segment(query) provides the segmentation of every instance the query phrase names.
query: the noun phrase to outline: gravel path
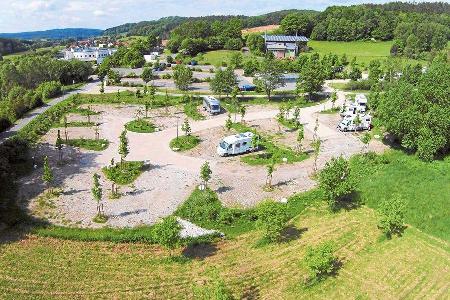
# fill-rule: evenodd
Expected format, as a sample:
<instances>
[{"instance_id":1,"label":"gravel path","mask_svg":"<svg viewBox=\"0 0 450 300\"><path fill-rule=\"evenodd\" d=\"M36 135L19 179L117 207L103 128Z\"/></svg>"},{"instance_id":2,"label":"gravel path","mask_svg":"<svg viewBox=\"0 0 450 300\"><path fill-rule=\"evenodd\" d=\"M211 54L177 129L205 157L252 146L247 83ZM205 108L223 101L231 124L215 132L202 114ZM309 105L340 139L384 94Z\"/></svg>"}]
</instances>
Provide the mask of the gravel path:
<instances>
[{"instance_id":1,"label":"gravel path","mask_svg":"<svg viewBox=\"0 0 450 300\"><path fill-rule=\"evenodd\" d=\"M270 198L280 200L298 192L304 191L313 187L316 183L311 178L313 167L313 159L308 159L299 163L278 165L273 177L274 192L266 192L262 190L266 177L266 168L262 166L250 166L239 163L239 156L226 161L209 156L194 157L190 155L171 151L168 143L176 136L175 117L164 117L163 111L152 111L152 118L163 130L150 134L128 133L130 152L126 160L140 160L150 162L150 167L132 185L121 187L122 198L115 200L108 200L110 183L102 176L101 181L104 191L105 212L110 217L106 225L116 227L128 227L144 224L152 224L162 217L172 214L200 182L199 175L200 166L208 159L214 176L210 185L218 194L222 202L229 206L251 206L264 199ZM56 211L51 215L64 216L60 218L48 217L52 222L65 224L65 222L80 226L96 227L103 226L91 222L96 206L91 194L92 177L95 172L101 174L100 168L109 164L113 157L118 162L118 138L126 123L133 119L137 106L114 106L92 107L104 111L98 116L101 120L100 135L110 141L110 147L103 152L82 151L78 150L68 156L68 162L57 169L58 184L63 188L64 194L59 197L56 204ZM350 156L363 150L363 144L351 133L342 133L330 124L329 115L318 114L321 110L331 108L331 102L302 109L300 118L307 132L313 132L317 116L319 120L318 135L323 141L318 163L320 169L332 157L340 155ZM28 177L22 179L21 197L24 204L43 190L39 169ZM204 120L191 123L193 133L218 130L225 124L226 115L219 115ZM249 123L253 121L260 123L275 117L279 110L266 107L258 110L250 110L244 119ZM50 156L54 164L57 156L55 150L50 149L46 152ZM345 94L339 91L337 105L342 104L345 99ZM55 134L52 130L43 141L53 142ZM78 129L73 134L89 136L91 134ZM215 145L218 141L209 140Z\"/></svg>"}]
</instances>

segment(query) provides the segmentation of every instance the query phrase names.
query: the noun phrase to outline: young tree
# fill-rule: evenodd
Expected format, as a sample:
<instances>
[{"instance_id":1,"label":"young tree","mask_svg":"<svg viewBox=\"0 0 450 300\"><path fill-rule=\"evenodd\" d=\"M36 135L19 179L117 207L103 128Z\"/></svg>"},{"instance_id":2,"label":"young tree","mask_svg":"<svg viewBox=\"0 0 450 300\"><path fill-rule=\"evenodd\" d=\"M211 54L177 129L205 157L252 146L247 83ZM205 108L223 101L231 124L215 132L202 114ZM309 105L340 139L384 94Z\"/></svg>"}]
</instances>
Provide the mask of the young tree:
<instances>
[{"instance_id":1,"label":"young tree","mask_svg":"<svg viewBox=\"0 0 450 300\"><path fill-rule=\"evenodd\" d=\"M144 85L143 90L143 95L146 96L148 92L148 86L146 85Z\"/></svg>"},{"instance_id":2,"label":"young tree","mask_svg":"<svg viewBox=\"0 0 450 300\"><path fill-rule=\"evenodd\" d=\"M231 119L231 114L228 114L225 124L225 129L226 127L227 131L230 131L233 125L233 123Z\"/></svg>"},{"instance_id":3,"label":"young tree","mask_svg":"<svg viewBox=\"0 0 450 300\"><path fill-rule=\"evenodd\" d=\"M298 148L298 149L299 154L302 150L302 142L304 138L304 127L302 126L300 126L298 130L297 138Z\"/></svg>"},{"instance_id":4,"label":"young tree","mask_svg":"<svg viewBox=\"0 0 450 300\"><path fill-rule=\"evenodd\" d=\"M116 99L117 103L120 103L121 96L120 91L118 88L116 95Z\"/></svg>"},{"instance_id":5,"label":"young tree","mask_svg":"<svg viewBox=\"0 0 450 300\"><path fill-rule=\"evenodd\" d=\"M142 72L141 77L141 79L145 82L146 86L150 80L151 81L153 78L153 73L151 69L147 67L145 67Z\"/></svg>"},{"instance_id":6,"label":"young tree","mask_svg":"<svg viewBox=\"0 0 450 300\"><path fill-rule=\"evenodd\" d=\"M51 168L49 164L49 161L47 156L45 156L44 159L43 172L42 179L45 183L50 190L54 180L54 176Z\"/></svg>"},{"instance_id":7,"label":"young tree","mask_svg":"<svg viewBox=\"0 0 450 300\"><path fill-rule=\"evenodd\" d=\"M317 172L318 169L317 162L320 151L321 143L323 142L319 139L321 138L315 138L311 144L312 148L313 146L314 156L314 172Z\"/></svg>"},{"instance_id":8,"label":"young tree","mask_svg":"<svg viewBox=\"0 0 450 300\"><path fill-rule=\"evenodd\" d=\"M304 262L310 272L312 279L322 279L323 277L331 274L335 271L337 258L335 256L334 252L335 245L331 242L324 242L315 247L308 247L304 258Z\"/></svg>"},{"instance_id":9,"label":"young tree","mask_svg":"<svg viewBox=\"0 0 450 300\"><path fill-rule=\"evenodd\" d=\"M148 118L148 112L151 108L151 102L149 101L145 101L144 106L145 114L145 118Z\"/></svg>"},{"instance_id":10,"label":"young tree","mask_svg":"<svg viewBox=\"0 0 450 300\"><path fill-rule=\"evenodd\" d=\"M404 229L404 216L405 212L406 204L404 200L398 196L394 196L387 199L382 202L379 207L379 213L380 217L378 226L389 239L395 234L400 235Z\"/></svg>"},{"instance_id":11,"label":"young tree","mask_svg":"<svg viewBox=\"0 0 450 300\"><path fill-rule=\"evenodd\" d=\"M211 176L212 172L208 162L205 162L201 167L200 173L200 177L202 180L205 187L206 189L207 187L208 182L211 178Z\"/></svg>"},{"instance_id":12,"label":"young tree","mask_svg":"<svg viewBox=\"0 0 450 300\"><path fill-rule=\"evenodd\" d=\"M245 123L244 118L246 113L246 109L245 105L241 105L240 108L241 122L244 123Z\"/></svg>"},{"instance_id":13,"label":"young tree","mask_svg":"<svg viewBox=\"0 0 450 300\"><path fill-rule=\"evenodd\" d=\"M97 203L97 214L98 216L102 216L103 215L103 211L101 203L102 195L103 192L99 181L100 176L96 173L93 176L93 186L91 190L94 199Z\"/></svg>"},{"instance_id":14,"label":"young tree","mask_svg":"<svg viewBox=\"0 0 450 300\"><path fill-rule=\"evenodd\" d=\"M365 133L361 138L361 140L364 145L364 151L367 152L369 144L371 140L371 135L369 133Z\"/></svg>"},{"instance_id":15,"label":"young tree","mask_svg":"<svg viewBox=\"0 0 450 300\"><path fill-rule=\"evenodd\" d=\"M91 121L90 123L91 110L91 106L88 106L86 112L87 117L87 121L90 125Z\"/></svg>"},{"instance_id":16,"label":"young tree","mask_svg":"<svg viewBox=\"0 0 450 300\"><path fill-rule=\"evenodd\" d=\"M237 115L239 108L239 101L237 95L238 97L239 92L239 88L236 86L235 86L232 91L231 94L231 101L234 108L234 120L235 124L237 120Z\"/></svg>"},{"instance_id":17,"label":"young tree","mask_svg":"<svg viewBox=\"0 0 450 300\"><path fill-rule=\"evenodd\" d=\"M165 109L165 114L168 115L169 115L169 111L170 99L167 89L166 88L164 100L163 104Z\"/></svg>"},{"instance_id":18,"label":"young tree","mask_svg":"<svg viewBox=\"0 0 450 300\"><path fill-rule=\"evenodd\" d=\"M253 134L252 139L252 147L254 151L257 151L259 149L260 145L260 136L257 134Z\"/></svg>"},{"instance_id":19,"label":"young tree","mask_svg":"<svg viewBox=\"0 0 450 300\"><path fill-rule=\"evenodd\" d=\"M300 121L299 119L301 111L301 107L297 105L297 107L296 105L294 109L293 116L294 120L300 125Z\"/></svg>"},{"instance_id":20,"label":"young tree","mask_svg":"<svg viewBox=\"0 0 450 300\"><path fill-rule=\"evenodd\" d=\"M274 161L266 166L267 174L266 183L266 187L270 189L271 187L272 189L272 183L273 173L275 170L275 166Z\"/></svg>"},{"instance_id":21,"label":"young tree","mask_svg":"<svg viewBox=\"0 0 450 300\"><path fill-rule=\"evenodd\" d=\"M235 52L231 55L230 59L230 63L229 65L234 69L236 69L242 67L243 56L241 52Z\"/></svg>"},{"instance_id":22,"label":"young tree","mask_svg":"<svg viewBox=\"0 0 450 300\"><path fill-rule=\"evenodd\" d=\"M191 127L188 119L186 117L183 123L181 128L183 132L184 130L185 135L188 136L191 134Z\"/></svg>"},{"instance_id":23,"label":"young tree","mask_svg":"<svg viewBox=\"0 0 450 300\"><path fill-rule=\"evenodd\" d=\"M256 209L257 219L256 226L264 231L264 237L268 239L269 241L274 242L278 240L282 231L285 227L288 218L286 206L285 204L279 202L269 201L264 201L259 204Z\"/></svg>"},{"instance_id":24,"label":"young tree","mask_svg":"<svg viewBox=\"0 0 450 300\"><path fill-rule=\"evenodd\" d=\"M68 139L68 129L67 131L68 127L67 117L68 116L64 115L63 120L64 124L64 128L65 140L67 143Z\"/></svg>"},{"instance_id":25,"label":"young tree","mask_svg":"<svg viewBox=\"0 0 450 300\"><path fill-rule=\"evenodd\" d=\"M342 200L346 196L350 195L355 189L354 185L354 181L351 175L351 170L348 161L341 156L338 158L333 158L327 162L324 168L319 175L319 186L324 192L326 196L329 206L331 210L336 210L338 202Z\"/></svg>"},{"instance_id":26,"label":"young tree","mask_svg":"<svg viewBox=\"0 0 450 300\"><path fill-rule=\"evenodd\" d=\"M357 114L354 119L353 121L355 126L355 127L354 131L356 132L358 127L359 127L362 121L361 120L360 116Z\"/></svg>"},{"instance_id":27,"label":"young tree","mask_svg":"<svg viewBox=\"0 0 450 300\"><path fill-rule=\"evenodd\" d=\"M332 110L334 110L335 104L337 100L337 93L335 92L334 91L331 95Z\"/></svg>"},{"instance_id":28,"label":"young tree","mask_svg":"<svg viewBox=\"0 0 450 300\"><path fill-rule=\"evenodd\" d=\"M161 245L169 249L170 251L170 256L172 256L172 250L178 246L181 238L180 233L182 228L175 216L168 216L158 223L154 225L153 229L152 234L156 242Z\"/></svg>"},{"instance_id":29,"label":"young tree","mask_svg":"<svg viewBox=\"0 0 450 300\"><path fill-rule=\"evenodd\" d=\"M283 71L281 68L279 63L274 58L266 57L261 63L258 76L255 80L256 85L265 92L267 96L269 101L271 100L271 95L273 91L278 88L286 85L283 75Z\"/></svg>"},{"instance_id":30,"label":"young tree","mask_svg":"<svg viewBox=\"0 0 450 300\"><path fill-rule=\"evenodd\" d=\"M60 135L60 130L58 130L57 134L57 138L55 144L56 148L58 149L59 155L59 161L61 161L63 156L62 150L63 148L63 142Z\"/></svg>"},{"instance_id":31,"label":"young tree","mask_svg":"<svg viewBox=\"0 0 450 300\"><path fill-rule=\"evenodd\" d=\"M121 134L119 138L119 153L121 157L121 164L123 164L123 162L126 157L129 153L129 145L127 136L127 132L125 129Z\"/></svg>"},{"instance_id":32,"label":"young tree","mask_svg":"<svg viewBox=\"0 0 450 300\"><path fill-rule=\"evenodd\" d=\"M191 69L184 65L178 65L173 68L173 77L176 85L179 90L185 91L189 89L189 85L191 84L193 76L193 73Z\"/></svg>"},{"instance_id":33,"label":"young tree","mask_svg":"<svg viewBox=\"0 0 450 300\"><path fill-rule=\"evenodd\" d=\"M105 90L105 85L104 80L101 81L100 92L102 94L104 94Z\"/></svg>"}]
</instances>

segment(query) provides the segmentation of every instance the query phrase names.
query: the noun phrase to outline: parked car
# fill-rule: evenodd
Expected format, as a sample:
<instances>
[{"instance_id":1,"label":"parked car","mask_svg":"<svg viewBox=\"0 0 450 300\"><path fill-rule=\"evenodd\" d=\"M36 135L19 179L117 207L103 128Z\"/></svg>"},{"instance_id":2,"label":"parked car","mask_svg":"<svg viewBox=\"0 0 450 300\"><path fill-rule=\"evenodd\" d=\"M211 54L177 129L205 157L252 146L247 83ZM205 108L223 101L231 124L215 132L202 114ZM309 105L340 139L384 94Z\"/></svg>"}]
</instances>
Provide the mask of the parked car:
<instances>
[{"instance_id":1,"label":"parked car","mask_svg":"<svg viewBox=\"0 0 450 300\"><path fill-rule=\"evenodd\" d=\"M204 96L203 99L203 106L204 110L211 114L211 115L218 114L221 112L221 108L219 100L211 96Z\"/></svg>"},{"instance_id":2,"label":"parked car","mask_svg":"<svg viewBox=\"0 0 450 300\"><path fill-rule=\"evenodd\" d=\"M249 84L245 84L239 87L240 91L253 91L257 88L255 87L257 86Z\"/></svg>"},{"instance_id":3,"label":"parked car","mask_svg":"<svg viewBox=\"0 0 450 300\"><path fill-rule=\"evenodd\" d=\"M240 134L228 136L221 140L217 147L217 153L221 156L235 155L250 152L255 150L252 143L252 139L254 134L251 132L246 132Z\"/></svg>"}]
</instances>

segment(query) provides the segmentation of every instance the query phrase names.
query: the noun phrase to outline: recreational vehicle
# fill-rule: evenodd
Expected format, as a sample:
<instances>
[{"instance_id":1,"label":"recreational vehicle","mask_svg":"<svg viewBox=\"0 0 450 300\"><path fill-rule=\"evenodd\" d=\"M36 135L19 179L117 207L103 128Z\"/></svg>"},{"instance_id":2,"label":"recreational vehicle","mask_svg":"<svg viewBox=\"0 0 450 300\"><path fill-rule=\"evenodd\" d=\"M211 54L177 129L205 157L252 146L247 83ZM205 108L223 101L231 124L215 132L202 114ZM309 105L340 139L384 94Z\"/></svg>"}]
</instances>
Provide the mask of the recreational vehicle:
<instances>
[{"instance_id":1,"label":"recreational vehicle","mask_svg":"<svg viewBox=\"0 0 450 300\"><path fill-rule=\"evenodd\" d=\"M211 115L215 114L219 114L221 112L220 101L215 98L211 96L205 96L203 99L203 106L204 110L211 114Z\"/></svg>"},{"instance_id":2,"label":"recreational vehicle","mask_svg":"<svg viewBox=\"0 0 450 300\"><path fill-rule=\"evenodd\" d=\"M366 112L367 108L367 104L368 102L367 97L363 94L357 94L355 98L355 102L354 103L360 112Z\"/></svg>"},{"instance_id":3,"label":"recreational vehicle","mask_svg":"<svg viewBox=\"0 0 450 300\"><path fill-rule=\"evenodd\" d=\"M370 130L371 128L371 121L372 119L370 115L366 115L362 114L356 116L346 117L338 124L337 128L342 131L346 132L349 131L353 131ZM355 120L357 116L358 116L360 120L359 124L355 124Z\"/></svg>"},{"instance_id":4,"label":"recreational vehicle","mask_svg":"<svg viewBox=\"0 0 450 300\"><path fill-rule=\"evenodd\" d=\"M220 156L224 156L240 154L249 152L254 150L253 146L252 141L254 134L250 132L246 132L235 135L228 136L221 140L217 148L217 152Z\"/></svg>"}]
</instances>

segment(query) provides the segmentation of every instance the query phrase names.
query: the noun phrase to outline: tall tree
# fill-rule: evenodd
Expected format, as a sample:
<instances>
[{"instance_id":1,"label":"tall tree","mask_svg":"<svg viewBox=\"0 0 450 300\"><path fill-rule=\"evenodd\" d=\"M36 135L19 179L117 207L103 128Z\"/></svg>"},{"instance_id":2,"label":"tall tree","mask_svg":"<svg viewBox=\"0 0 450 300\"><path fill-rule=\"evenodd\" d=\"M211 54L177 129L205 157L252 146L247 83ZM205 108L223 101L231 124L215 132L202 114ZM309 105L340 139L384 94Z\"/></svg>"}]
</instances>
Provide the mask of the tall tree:
<instances>
[{"instance_id":1,"label":"tall tree","mask_svg":"<svg viewBox=\"0 0 450 300\"><path fill-rule=\"evenodd\" d=\"M191 69L184 65L178 65L173 68L173 77L176 85L178 89L184 91L188 90L193 78L193 73Z\"/></svg>"},{"instance_id":2,"label":"tall tree","mask_svg":"<svg viewBox=\"0 0 450 300\"><path fill-rule=\"evenodd\" d=\"M302 69L299 78L297 82L297 89L298 93L308 93L308 96L311 100L311 95L314 93L321 92L325 77L322 71L321 63L319 59L319 55L315 53L310 57L308 61Z\"/></svg>"},{"instance_id":3,"label":"tall tree","mask_svg":"<svg viewBox=\"0 0 450 300\"><path fill-rule=\"evenodd\" d=\"M261 63L258 76L255 79L256 84L259 88L265 92L267 96L269 101L271 100L271 95L274 90L280 87L282 87L286 84L283 76L283 72L279 64L274 58L270 57L265 57Z\"/></svg>"}]
</instances>

